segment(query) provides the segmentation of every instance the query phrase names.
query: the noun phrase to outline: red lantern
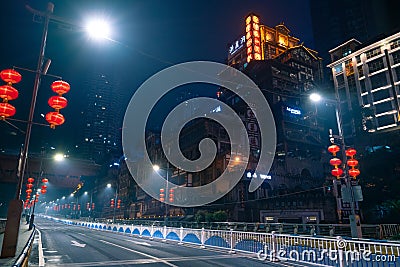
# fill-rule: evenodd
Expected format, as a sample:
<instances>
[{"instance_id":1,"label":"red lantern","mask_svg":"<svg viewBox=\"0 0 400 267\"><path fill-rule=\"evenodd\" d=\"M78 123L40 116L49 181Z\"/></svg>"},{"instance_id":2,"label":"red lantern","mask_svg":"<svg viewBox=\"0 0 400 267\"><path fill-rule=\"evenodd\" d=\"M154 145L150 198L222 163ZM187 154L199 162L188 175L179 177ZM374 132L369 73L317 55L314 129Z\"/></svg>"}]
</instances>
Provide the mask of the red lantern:
<instances>
[{"instance_id":1,"label":"red lantern","mask_svg":"<svg viewBox=\"0 0 400 267\"><path fill-rule=\"evenodd\" d=\"M163 193L165 191L162 187L160 190L160 193Z\"/></svg>"},{"instance_id":2,"label":"red lantern","mask_svg":"<svg viewBox=\"0 0 400 267\"><path fill-rule=\"evenodd\" d=\"M42 181L43 183L47 183L48 181L48 179L47 178L43 178Z\"/></svg>"},{"instance_id":3,"label":"red lantern","mask_svg":"<svg viewBox=\"0 0 400 267\"><path fill-rule=\"evenodd\" d=\"M33 202L38 203L38 198L35 198L35 201Z\"/></svg>"},{"instance_id":4,"label":"red lantern","mask_svg":"<svg viewBox=\"0 0 400 267\"><path fill-rule=\"evenodd\" d=\"M47 185L42 185L41 188L43 189L47 189Z\"/></svg>"},{"instance_id":5,"label":"red lantern","mask_svg":"<svg viewBox=\"0 0 400 267\"><path fill-rule=\"evenodd\" d=\"M28 183L33 183L34 182L34 178L29 178L27 179Z\"/></svg>"},{"instance_id":6,"label":"red lantern","mask_svg":"<svg viewBox=\"0 0 400 267\"><path fill-rule=\"evenodd\" d=\"M17 83L21 81L22 76L16 71L12 69L7 69L0 72L0 78L4 81L8 83Z\"/></svg>"},{"instance_id":7,"label":"red lantern","mask_svg":"<svg viewBox=\"0 0 400 267\"><path fill-rule=\"evenodd\" d=\"M346 156L351 157L353 157L357 152L355 149L351 148L349 149L347 149L346 152Z\"/></svg>"},{"instance_id":8,"label":"red lantern","mask_svg":"<svg viewBox=\"0 0 400 267\"><path fill-rule=\"evenodd\" d=\"M169 202L174 202L174 198L169 198Z\"/></svg>"},{"instance_id":9,"label":"red lantern","mask_svg":"<svg viewBox=\"0 0 400 267\"><path fill-rule=\"evenodd\" d=\"M347 165L351 167L354 167L358 165L358 160L352 158L352 159L347 160Z\"/></svg>"},{"instance_id":10,"label":"red lantern","mask_svg":"<svg viewBox=\"0 0 400 267\"><path fill-rule=\"evenodd\" d=\"M350 176L354 177L355 179L359 174L360 176L360 172L359 170L354 168L355 169L351 169L348 171Z\"/></svg>"},{"instance_id":11,"label":"red lantern","mask_svg":"<svg viewBox=\"0 0 400 267\"><path fill-rule=\"evenodd\" d=\"M61 125L65 122L65 118L64 117L61 113L55 112L50 112L46 114L45 119L50 123L50 127L53 129L55 129L55 127Z\"/></svg>"},{"instance_id":12,"label":"red lantern","mask_svg":"<svg viewBox=\"0 0 400 267\"><path fill-rule=\"evenodd\" d=\"M15 107L8 103L4 102L2 103L0 103L0 116L3 120L4 119L11 116L15 115L16 111Z\"/></svg>"},{"instance_id":13,"label":"red lantern","mask_svg":"<svg viewBox=\"0 0 400 267\"><path fill-rule=\"evenodd\" d=\"M61 96L61 95L66 93L70 91L70 86L67 82L60 80L52 83L51 87L53 91L57 93Z\"/></svg>"},{"instance_id":14,"label":"red lantern","mask_svg":"<svg viewBox=\"0 0 400 267\"><path fill-rule=\"evenodd\" d=\"M340 168L336 168L332 170L331 173L332 175L338 177L342 175L343 174L343 170Z\"/></svg>"},{"instance_id":15,"label":"red lantern","mask_svg":"<svg viewBox=\"0 0 400 267\"><path fill-rule=\"evenodd\" d=\"M160 198L160 202L164 202L165 200L165 198Z\"/></svg>"},{"instance_id":16,"label":"red lantern","mask_svg":"<svg viewBox=\"0 0 400 267\"><path fill-rule=\"evenodd\" d=\"M48 191L45 189L41 189L41 193L44 194Z\"/></svg>"},{"instance_id":17,"label":"red lantern","mask_svg":"<svg viewBox=\"0 0 400 267\"><path fill-rule=\"evenodd\" d=\"M339 150L340 152L340 150L339 146L335 145L332 145L328 147L328 151L334 155L334 157Z\"/></svg>"},{"instance_id":18,"label":"red lantern","mask_svg":"<svg viewBox=\"0 0 400 267\"><path fill-rule=\"evenodd\" d=\"M333 166L337 166L341 164L343 162L338 158L333 158L330 160L330 164Z\"/></svg>"},{"instance_id":19,"label":"red lantern","mask_svg":"<svg viewBox=\"0 0 400 267\"><path fill-rule=\"evenodd\" d=\"M57 110L61 109L66 107L68 103L67 99L61 96L53 96L49 98L48 102L49 106Z\"/></svg>"},{"instance_id":20,"label":"red lantern","mask_svg":"<svg viewBox=\"0 0 400 267\"><path fill-rule=\"evenodd\" d=\"M29 183L25 186L29 189L32 189L33 185Z\"/></svg>"},{"instance_id":21,"label":"red lantern","mask_svg":"<svg viewBox=\"0 0 400 267\"><path fill-rule=\"evenodd\" d=\"M0 98L3 98L3 101L6 102L10 100L14 100L14 99L18 98L19 92L18 94L18 90L13 87L9 85L2 85L4 86L0 86Z\"/></svg>"},{"instance_id":22,"label":"red lantern","mask_svg":"<svg viewBox=\"0 0 400 267\"><path fill-rule=\"evenodd\" d=\"M26 192L28 194L32 193L32 189L27 189Z\"/></svg>"}]
</instances>

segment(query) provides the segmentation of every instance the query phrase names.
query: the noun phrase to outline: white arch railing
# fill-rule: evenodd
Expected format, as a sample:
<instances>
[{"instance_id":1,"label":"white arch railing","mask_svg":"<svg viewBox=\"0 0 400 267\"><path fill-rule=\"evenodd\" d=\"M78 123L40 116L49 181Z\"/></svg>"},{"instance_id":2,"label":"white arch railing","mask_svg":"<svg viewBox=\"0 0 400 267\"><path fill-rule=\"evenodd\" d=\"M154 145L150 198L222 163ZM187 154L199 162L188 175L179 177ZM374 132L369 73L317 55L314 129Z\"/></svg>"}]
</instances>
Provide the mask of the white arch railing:
<instances>
[{"instance_id":1,"label":"white arch railing","mask_svg":"<svg viewBox=\"0 0 400 267\"><path fill-rule=\"evenodd\" d=\"M210 247L216 247L227 250L232 253L237 252L242 252L251 254L261 260L282 261L295 261L310 262L324 266L400 266L400 243L378 240L370 240L346 239L339 237L320 237L293 235L270 233L248 232L229 230L223 230L197 229L178 227L132 225L101 223L62 219L51 217L45 217L49 219L73 226L83 227L94 230L107 231L135 236L145 237L173 242L180 244L187 243L199 245L199 248Z\"/></svg>"}]
</instances>

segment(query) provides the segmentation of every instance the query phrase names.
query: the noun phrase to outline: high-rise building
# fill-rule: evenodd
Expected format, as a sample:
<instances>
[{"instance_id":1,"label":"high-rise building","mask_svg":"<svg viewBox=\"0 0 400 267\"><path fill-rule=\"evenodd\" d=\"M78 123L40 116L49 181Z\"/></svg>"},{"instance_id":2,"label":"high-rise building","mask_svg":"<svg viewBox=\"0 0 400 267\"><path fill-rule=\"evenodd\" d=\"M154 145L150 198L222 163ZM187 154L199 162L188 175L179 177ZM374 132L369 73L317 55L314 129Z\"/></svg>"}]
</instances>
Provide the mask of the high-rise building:
<instances>
[{"instance_id":1,"label":"high-rise building","mask_svg":"<svg viewBox=\"0 0 400 267\"><path fill-rule=\"evenodd\" d=\"M107 76L98 72L93 72L82 86L87 92L87 105L82 113L82 128L77 150L80 156L86 159L94 160L100 162L111 156L121 156L121 132L123 116L122 99L118 81L111 76Z\"/></svg>"},{"instance_id":2,"label":"high-rise building","mask_svg":"<svg viewBox=\"0 0 400 267\"><path fill-rule=\"evenodd\" d=\"M248 193L246 188L255 173L251 167L255 162L249 164L246 175L230 195L239 197L240 204L233 208L238 219L249 217L265 222L269 221L306 222L311 218L317 221L334 221L336 215L328 216L327 207L334 207L334 199L332 195L324 196L322 190L311 195L300 192L321 186L326 180L324 159L321 153L328 140L328 133L325 142L322 136L324 129L324 123L318 120L316 109L310 102L308 94L320 84L322 79L322 61L317 52L307 47L297 38L290 35L290 31L285 25L281 24L274 27L269 27L261 24L257 15L251 14L245 19L245 36L231 45L228 52L228 64L243 71L256 83L267 100L272 110L275 120L277 136L277 144L274 162L263 185L254 193ZM251 150L251 159L257 161L260 151L260 133L249 128L257 129L250 113L243 118L245 126L247 125ZM225 101L230 105L240 114L248 114L249 107L241 101L239 96L223 90L222 95ZM313 196L327 200L326 202L314 199ZM280 196L289 193L294 194L289 197ZM249 210L256 212L256 216L247 212Z\"/></svg>"},{"instance_id":3,"label":"high-rise building","mask_svg":"<svg viewBox=\"0 0 400 267\"><path fill-rule=\"evenodd\" d=\"M352 138L358 133L365 131L371 133L392 130L398 130L400 123L399 124L400 61L400 32L387 37L364 44L354 39L346 42L331 50L330 51L332 63L327 66L331 68L336 92L341 105L343 129L346 138Z\"/></svg>"}]
</instances>

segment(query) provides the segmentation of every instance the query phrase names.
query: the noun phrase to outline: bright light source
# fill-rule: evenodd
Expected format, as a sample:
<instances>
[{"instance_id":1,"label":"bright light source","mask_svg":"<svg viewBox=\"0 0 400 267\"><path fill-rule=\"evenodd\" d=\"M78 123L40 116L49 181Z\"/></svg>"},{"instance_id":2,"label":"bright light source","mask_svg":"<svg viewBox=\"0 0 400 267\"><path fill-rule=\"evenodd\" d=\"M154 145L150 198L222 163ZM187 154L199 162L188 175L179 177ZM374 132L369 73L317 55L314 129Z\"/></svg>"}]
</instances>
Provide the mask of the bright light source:
<instances>
[{"instance_id":1,"label":"bright light source","mask_svg":"<svg viewBox=\"0 0 400 267\"><path fill-rule=\"evenodd\" d=\"M109 182L107 185L107 188L111 188L111 184Z\"/></svg>"},{"instance_id":2,"label":"bright light source","mask_svg":"<svg viewBox=\"0 0 400 267\"><path fill-rule=\"evenodd\" d=\"M73 197L74 195L74 193L71 193L70 196Z\"/></svg>"},{"instance_id":3,"label":"bright light source","mask_svg":"<svg viewBox=\"0 0 400 267\"><path fill-rule=\"evenodd\" d=\"M321 100L321 96L320 95L316 93L313 93L309 96L310 98L313 102L319 102Z\"/></svg>"},{"instance_id":4,"label":"bright light source","mask_svg":"<svg viewBox=\"0 0 400 267\"><path fill-rule=\"evenodd\" d=\"M65 199L65 196L63 196L62 199Z\"/></svg>"},{"instance_id":5,"label":"bright light source","mask_svg":"<svg viewBox=\"0 0 400 267\"><path fill-rule=\"evenodd\" d=\"M58 153L54 155L54 160L59 161L60 161L64 160L65 156L65 155Z\"/></svg>"},{"instance_id":6,"label":"bright light source","mask_svg":"<svg viewBox=\"0 0 400 267\"><path fill-rule=\"evenodd\" d=\"M158 171L160 169L159 165L153 165L153 169L154 171Z\"/></svg>"},{"instance_id":7,"label":"bright light source","mask_svg":"<svg viewBox=\"0 0 400 267\"><path fill-rule=\"evenodd\" d=\"M98 39L108 39L110 35L110 28L108 24L105 20L99 19L94 19L90 21L89 21L86 26L86 30L91 38Z\"/></svg>"},{"instance_id":8,"label":"bright light source","mask_svg":"<svg viewBox=\"0 0 400 267\"><path fill-rule=\"evenodd\" d=\"M239 162L240 161L240 157L236 156L235 159L236 162Z\"/></svg>"},{"instance_id":9,"label":"bright light source","mask_svg":"<svg viewBox=\"0 0 400 267\"><path fill-rule=\"evenodd\" d=\"M85 190L84 195L87 195L89 193L86 191Z\"/></svg>"}]
</instances>

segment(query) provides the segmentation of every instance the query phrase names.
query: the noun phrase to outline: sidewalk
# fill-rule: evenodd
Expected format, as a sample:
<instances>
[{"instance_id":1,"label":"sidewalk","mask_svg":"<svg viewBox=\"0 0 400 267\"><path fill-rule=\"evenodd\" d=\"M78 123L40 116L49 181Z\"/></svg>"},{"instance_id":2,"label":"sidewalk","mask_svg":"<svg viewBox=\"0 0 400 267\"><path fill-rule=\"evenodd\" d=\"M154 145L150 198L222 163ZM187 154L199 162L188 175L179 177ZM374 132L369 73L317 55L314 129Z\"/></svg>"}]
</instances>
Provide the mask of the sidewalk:
<instances>
[{"instance_id":1,"label":"sidewalk","mask_svg":"<svg viewBox=\"0 0 400 267\"><path fill-rule=\"evenodd\" d=\"M29 226L30 225L26 224L25 220L21 220L19 234L17 247L16 254L14 257L6 258L0 258L0 266L12 266L23 250L29 239L30 235L31 235L33 230L28 230ZM1 250L3 241L4 233L3 233L1 234L0 235L0 252L1 254Z\"/></svg>"}]
</instances>

